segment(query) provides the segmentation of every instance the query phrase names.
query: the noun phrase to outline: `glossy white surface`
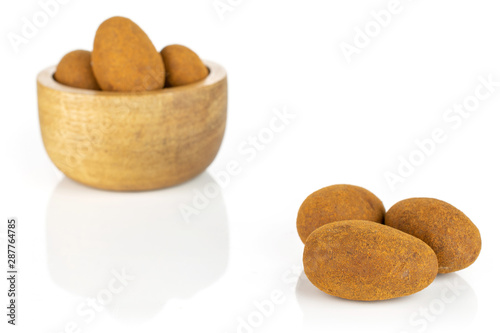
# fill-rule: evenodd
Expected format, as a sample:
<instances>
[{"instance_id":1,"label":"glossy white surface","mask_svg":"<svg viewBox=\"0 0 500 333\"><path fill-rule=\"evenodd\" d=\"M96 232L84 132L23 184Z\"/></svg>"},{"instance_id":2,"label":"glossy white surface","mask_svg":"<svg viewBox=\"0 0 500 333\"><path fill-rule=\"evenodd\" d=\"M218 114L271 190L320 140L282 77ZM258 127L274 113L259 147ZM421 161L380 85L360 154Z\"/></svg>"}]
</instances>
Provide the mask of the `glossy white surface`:
<instances>
[{"instance_id":1,"label":"glossy white surface","mask_svg":"<svg viewBox=\"0 0 500 333\"><path fill-rule=\"evenodd\" d=\"M8 38L2 38L0 94L0 222L13 215L19 219L19 327L9 327L2 312L1 332L72 332L72 325L82 332L331 332L458 332L495 330L500 293L498 286L499 225L498 221L500 90L499 86L462 120L445 118L448 109L474 95L482 77L500 81L499 3L495 1L401 1L403 10L348 64L339 47L342 42L352 42L358 28L373 20L369 13L387 8L389 1L314 1L310 3L289 1L232 1L235 7L220 20L211 1L69 1L15 54ZM55 169L43 149L38 126L35 75L73 49L91 49L94 32L101 21L116 14L132 18L147 32L158 48L174 43L186 44L205 58L223 64L228 72L230 100L227 133L217 159L206 172L190 182L174 188L144 193L116 193L89 189L66 178ZM425 290L410 297L374 303L352 302L328 296L311 285L303 273L301 262L303 246L295 231L296 213L305 196L318 189L338 182L364 186L381 198L387 208L403 198L422 196L436 197L457 206L474 221L482 233L483 249L476 263L461 272L440 276ZM384 178L385 172L397 172L400 156L406 159L418 149L415 141L429 139L436 128L442 128L446 137L393 191ZM0 25L2 37L11 32L21 33L22 17L30 18L42 9L36 0L2 3ZM5 279L0 284L0 304L7 303ZM227 177L224 170L237 162L239 174ZM5 252L0 250L1 268L5 272ZM106 304L92 306L93 298ZM183 215L189 205L192 216Z\"/></svg>"}]
</instances>

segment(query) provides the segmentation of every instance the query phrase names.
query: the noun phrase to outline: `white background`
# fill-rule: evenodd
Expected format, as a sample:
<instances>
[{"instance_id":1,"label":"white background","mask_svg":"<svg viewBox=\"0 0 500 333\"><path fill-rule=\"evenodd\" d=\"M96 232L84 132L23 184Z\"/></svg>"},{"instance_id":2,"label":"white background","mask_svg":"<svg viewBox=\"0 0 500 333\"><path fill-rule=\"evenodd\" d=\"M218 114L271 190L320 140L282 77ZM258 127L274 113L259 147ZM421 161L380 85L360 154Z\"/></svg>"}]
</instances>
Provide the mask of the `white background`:
<instances>
[{"instance_id":1,"label":"white background","mask_svg":"<svg viewBox=\"0 0 500 333\"><path fill-rule=\"evenodd\" d=\"M474 95L480 76L500 81L499 2L494 0L459 1L401 0L401 11L348 62L340 47L342 42L353 44L357 27L362 29L374 19L369 13L387 8L389 1L296 1L232 0L233 8L220 18L211 1L121 1L69 0L16 54L6 34L20 34L24 16L29 20L42 9L36 0L3 2L0 14L1 43L0 66L0 219L5 222L10 215L19 218L19 325L7 331L61 333L75 321L81 332L355 332L463 332L495 330L498 311L499 189L500 86L454 129L443 117L448 109ZM95 31L102 21L117 14L131 18L147 32L158 49L173 43L185 44L204 57L224 65L229 77L228 129L218 156L206 173L180 187L145 193L115 193L93 190L68 180L54 167L45 152L39 130L36 95L36 74L73 49L91 49ZM439 276L432 285L420 293L400 299L369 303L353 302L330 297L315 289L303 275L301 261L303 246L295 230L296 212L306 196L319 188L340 182L364 186L382 199L387 209L401 199L418 196L436 197L454 205L470 216L482 233L483 249L476 263L461 272ZM180 204L191 204L197 189L202 191L231 160L240 161L242 172L220 187L221 191L199 215L187 221L180 215ZM397 171L400 157L407 159L418 149L415 140L427 140L438 127L447 135L404 180L392 190L383 174ZM295 118L251 159L237 149L251 137L259 134L270 123L276 109L293 113ZM82 317L78 313L90 298L104 295L115 274L123 269L135 277L105 308ZM6 281L0 282L1 332L6 331ZM274 294L282 294L279 304L268 306ZM4 272L6 257L2 240L1 268Z\"/></svg>"}]
</instances>

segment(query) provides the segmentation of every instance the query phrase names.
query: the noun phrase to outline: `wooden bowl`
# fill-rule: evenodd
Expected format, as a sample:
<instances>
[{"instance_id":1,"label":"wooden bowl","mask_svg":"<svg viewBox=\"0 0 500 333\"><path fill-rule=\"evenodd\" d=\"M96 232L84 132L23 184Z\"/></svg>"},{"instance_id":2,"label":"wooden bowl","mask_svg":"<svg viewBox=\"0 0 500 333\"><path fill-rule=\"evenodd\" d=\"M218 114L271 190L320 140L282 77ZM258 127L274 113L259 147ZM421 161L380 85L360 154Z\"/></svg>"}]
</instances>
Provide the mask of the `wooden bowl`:
<instances>
[{"instance_id":1,"label":"wooden bowl","mask_svg":"<svg viewBox=\"0 0 500 333\"><path fill-rule=\"evenodd\" d=\"M41 72L37 79L39 116L42 136L45 148L51 160L66 176L79 182L96 188L121 191L133 191L157 189L177 185L194 177L206 169L214 159L220 147L225 129L227 113L227 76L223 67L212 62L204 62L211 73L204 80L189 85L147 92L130 93L94 91L68 87L54 80L55 66Z\"/></svg>"}]
</instances>

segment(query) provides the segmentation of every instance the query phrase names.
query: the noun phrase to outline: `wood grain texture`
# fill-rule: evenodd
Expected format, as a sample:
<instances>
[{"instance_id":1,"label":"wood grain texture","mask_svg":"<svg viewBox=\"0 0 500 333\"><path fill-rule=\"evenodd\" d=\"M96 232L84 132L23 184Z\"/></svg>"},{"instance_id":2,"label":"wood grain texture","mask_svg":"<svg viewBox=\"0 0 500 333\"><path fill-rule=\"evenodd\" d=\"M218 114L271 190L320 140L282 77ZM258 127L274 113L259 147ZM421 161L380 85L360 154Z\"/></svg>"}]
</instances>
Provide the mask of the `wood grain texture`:
<instances>
[{"instance_id":1,"label":"wood grain texture","mask_svg":"<svg viewBox=\"0 0 500 333\"><path fill-rule=\"evenodd\" d=\"M92 91L68 87L57 82L53 78L55 67L50 67L39 74L37 81L39 117L43 141L47 152L52 161L66 176L86 185L102 189L122 191L133 191L157 189L177 185L194 177L205 170L214 159L220 147L224 135L227 115L227 76L223 67L212 62L204 62L211 73L203 80L190 85L153 91L132 93Z\"/></svg>"}]
</instances>

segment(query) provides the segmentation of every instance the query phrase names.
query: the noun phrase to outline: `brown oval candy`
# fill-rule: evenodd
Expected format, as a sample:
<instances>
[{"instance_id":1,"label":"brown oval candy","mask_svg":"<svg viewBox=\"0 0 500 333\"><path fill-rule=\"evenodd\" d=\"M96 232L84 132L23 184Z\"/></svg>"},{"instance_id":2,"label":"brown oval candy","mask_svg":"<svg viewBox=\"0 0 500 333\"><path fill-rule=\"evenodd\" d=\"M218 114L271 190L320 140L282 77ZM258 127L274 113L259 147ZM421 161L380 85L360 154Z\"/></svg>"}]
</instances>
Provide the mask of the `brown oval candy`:
<instances>
[{"instance_id":1,"label":"brown oval candy","mask_svg":"<svg viewBox=\"0 0 500 333\"><path fill-rule=\"evenodd\" d=\"M131 20L123 17L113 17L102 23L97 31L94 42L94 49L92 53L92 65L95 76L102 89L108 91L149 91L163 88L165 83L165 68L161 57L151 41L143 30Z\"/></svg>"},{"instance_id":2,"label":"brown oval candy","mask_svg":"<svg viewBox=\"0 0 500 333\"><path fill-rule=\"evenodd\" d=\"M324 292L331 295L352 300L370 301L390 299L413 294L427 287L436 278L438 266L435 252L426 244L417 238L388 226L368 221L355 220L338 222L325 225L315 230L308 238L305 245L303 260L305 273L311 283Z\"/></svg>"},{"instance_id":3,"label":"brown oval candy","mask_svg":"<svg viewBox=\"0 0 500 333\"><path fill-rule=\"evenodd\" d=\"M205 78L209 73L207 68L197 54L187 47L180 45L169 45L160 52L163 59L166 71L166 78L167 86L180 86L185 85L199 81Z\"/></svg>"},{"instance_id":4,"label":"brown oval candy","mask_svg":"<svg viewBox=\"0 0 500 333\"><path fill-rule=\"evenodd\" d=\"M385 209L381 200L372 193L364 188L352 185L333 185L321 189L308 196L302 204L299 210L297 218L297 227L298 233L303 243L305 243L308 236L316 229L326 224L339 221L348 220L366 220L379 223L383 223L384 219Z\"/></svg>"},{"instance_id":5,"label":"brown oval candy","mask_svg":"<svg viewBox=\"0 0 500 333\"><path fill-rule=\"evenodd\" d=\"M62 84L72 87L84 89L96 90L100 90L100 88L93 73L91 66L91 54L89 51L81 50L76 50L65 55L61 60L58 65L54 76L55 80Z\"/></svg>"},{"instance_id":6,"label":"brown oval candy","mask_svg":"<svg viewBox=\"0 0 500 333\"><path fill-rule=\"evenodd\" d=\"M419 238L428 244L436 253L439 263L439 273L448 273L460 270L465 268L472 264L477 258L481 249L481 237L478 229L466 215L453 206L441 200L429 198L411 198L399 202L389 209L386 215L385 223L389 226L393 227Z\"/></svg>"}]
</instances>

